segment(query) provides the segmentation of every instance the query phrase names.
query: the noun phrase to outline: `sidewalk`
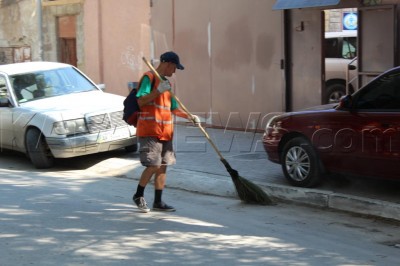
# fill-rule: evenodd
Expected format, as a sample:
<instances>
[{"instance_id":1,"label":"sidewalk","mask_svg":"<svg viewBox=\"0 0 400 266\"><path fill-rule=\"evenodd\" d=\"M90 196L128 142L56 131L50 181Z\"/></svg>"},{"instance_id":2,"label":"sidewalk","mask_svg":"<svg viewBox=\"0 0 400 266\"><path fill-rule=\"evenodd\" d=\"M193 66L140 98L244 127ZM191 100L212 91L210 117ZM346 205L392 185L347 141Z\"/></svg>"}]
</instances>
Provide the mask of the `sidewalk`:
<instances>
[{"instance_id":1,"label":"sidewalk","mask_svg":"<svg viewBox=\"0 0 400 266\"><path fill-rule=\"evenodd\" d=\"M269 162L262 146L261 133L234 131L225 131L221 129L214 129L206 128L208 133L224 157L241 176L255 183L264 189L266 193L278 203L282 201L298 203L324 208L328 208L360 214L392 219L400 221L400 182L395 182L333 176L326 179L320 187L311 189L293 187L287 183L279 165ZM200 193L228 197L237 197L233 183L230 176L214 150L197 127L177 125L175 131L175 147L177 158L177 164L168 168L167 186ZM139 162L138 153L134 153L123 157L109 159L95 166L91 170L109 175L124 176L138 180L143 169Z\"/></svg>"}]
</instances>

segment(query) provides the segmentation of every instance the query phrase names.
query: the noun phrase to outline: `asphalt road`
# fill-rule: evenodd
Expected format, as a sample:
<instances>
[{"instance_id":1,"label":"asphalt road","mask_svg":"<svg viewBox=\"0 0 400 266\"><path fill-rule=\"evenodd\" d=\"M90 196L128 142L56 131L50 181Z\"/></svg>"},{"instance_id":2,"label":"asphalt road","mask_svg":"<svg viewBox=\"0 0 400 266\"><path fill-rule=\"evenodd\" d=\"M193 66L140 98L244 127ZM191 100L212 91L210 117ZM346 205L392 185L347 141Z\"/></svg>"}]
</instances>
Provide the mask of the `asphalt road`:
<instances>
[{"instance_id":1,"label":"asphalt road","mask_svg":"<svg viewBox=\"0 0 400 266\"><path fill-rule=\"evenodd\" d=\"M242 204L235 195L235 190L227 172L214 151L196 128L178 126L176 134L177 165L169 167L165 200L179 210L175 213L139 213L131 203L131 197L143 168L139 162L137 153L128 154L123 150L75 158L58 160L55 168L46 170L36 170L25 156L11 152L0 152L0 265L211 265L396 265L400 244L399 223L397 222L333 211L325 208L310 208L300 205L281 202L274 206L256 206ZM259 142L261 134L226 131L207 129L224 156L241 175L265 187L269 185L279 186L286 196L297 194L285 181L279 166L268 162ZM381 214L390 210L387 205L398 206L398 183L370 180L331 177L320 188L309 190L298 189L303 201L315 200L317 193L345 193L354 196L379 200L383 204L375 206ZM146 190L147 202L152 203L152 188ZM356 202L355 209L373 208Z\"/></svg>"},{"instance_id":2,"label":"asphalt road","mask_svg":"<svg viewBox=\"0 0 400 266\"><path fill-rule=\"evenodd\" d=\"M141 213L131 204L131 195L138 182L128 176L107 174L100 166L103 160L89 157L79 160L81 168L75 159L62 161L56 169L39 171L32 168L24 157L1 154L0 168L0 266L27 265L286 265L397 265L400 239L397 223L350 215L345 213L282 203L274 206L245 205L235 198L213 196L167 188L164 194L164 200L178 209L176 213ZM148 187L145 194L148 202L152 203L153 189Z\"/></svg>"}]
</instances>

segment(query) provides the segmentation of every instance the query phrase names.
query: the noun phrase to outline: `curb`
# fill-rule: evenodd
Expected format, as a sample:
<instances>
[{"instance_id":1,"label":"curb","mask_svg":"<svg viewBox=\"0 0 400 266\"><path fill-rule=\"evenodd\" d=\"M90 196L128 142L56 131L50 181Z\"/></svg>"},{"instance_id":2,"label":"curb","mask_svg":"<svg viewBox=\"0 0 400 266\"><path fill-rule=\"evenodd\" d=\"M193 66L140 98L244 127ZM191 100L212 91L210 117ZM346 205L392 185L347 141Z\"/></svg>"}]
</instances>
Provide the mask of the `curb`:
<instances>
[{"instance_id":1,"label":"curb","mask_svg":"<svg viewBox=\"0 0 400 266\"><path fill-rule=\"evenodd\" d=\"M395 203L338 193L317 189L311 189L280 185L272 184L265 184L255 183L259 186L272 198L278 201L283 201L296 203L314 207L326 208L358 214L372 216L400 221L400 205ZM226 179L221 179L221 175L207 174L203 174L194 171L179 169L174 169L173 167L168 170L169 177L167 183L167 187L209 195L225 197L237 198L237 194L233 183L230 176L226 176ZM123 177L135 180L139 180L143 167L139 162L132 161L131 159L115 158L111 158L100 163L88 169L102 175Z\"/></svg>"},{"instance_id":2,"label":"curb","mask_svg":"<svg viewBox=\"0 0 400 266\"><path fill-rule=\"evenodd\" d=\"M357 214L373 216L400 221L400 205L398 204L380 200L369 199L367 198L338 193L316 189L310 189L277 185L273 185L257 184L260 186L268 193L272 196L278 199L313 206L349 212Z\"/></svg>"}]
</instances>

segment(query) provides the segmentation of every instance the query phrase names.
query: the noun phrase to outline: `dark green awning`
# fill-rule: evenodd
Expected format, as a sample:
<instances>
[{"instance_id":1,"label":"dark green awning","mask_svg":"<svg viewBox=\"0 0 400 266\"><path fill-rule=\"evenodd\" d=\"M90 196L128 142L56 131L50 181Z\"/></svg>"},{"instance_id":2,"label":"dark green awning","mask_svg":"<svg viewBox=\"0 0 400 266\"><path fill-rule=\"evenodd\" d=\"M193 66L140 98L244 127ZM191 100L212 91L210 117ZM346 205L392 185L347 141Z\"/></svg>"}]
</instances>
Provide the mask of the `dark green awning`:
<instances>
[{"instance_id":1,"label":"dark green awning","mask_svg":"<svg viewBox=\"0 0 400 266\"><path fill-rule=\"evenodd\" d=\"M277 0L274 6L273 5L273 10L290 9L300 8L315 7L331 6L336 5L341 1L339 0Z\"/></svg>"}]
</instances>

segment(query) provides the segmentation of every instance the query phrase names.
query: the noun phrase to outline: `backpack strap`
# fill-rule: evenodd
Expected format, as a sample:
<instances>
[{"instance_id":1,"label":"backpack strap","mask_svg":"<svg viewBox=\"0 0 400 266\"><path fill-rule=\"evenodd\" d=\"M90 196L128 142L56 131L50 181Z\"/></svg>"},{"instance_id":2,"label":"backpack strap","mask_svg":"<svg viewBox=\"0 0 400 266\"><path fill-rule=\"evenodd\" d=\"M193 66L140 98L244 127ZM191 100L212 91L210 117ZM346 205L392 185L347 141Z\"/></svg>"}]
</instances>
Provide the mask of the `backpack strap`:
<instances>
[{"instance_id":1,"label":"backpack strap","mask_svg":"<svg viewBox=\"0 0 400 266\"><path fill-rule=\"evenodd\" d=\"M151 82L151 90L153 90L155 83L156 79L154 74L152 72L151 78L150 75L145 74L150 78Z\"/></svg>"},{"instance_id":2,"label":"backpack strap","mask_svg":"<svg viewBox=\"0 0 400 266\"><path fill-rule=\"evenodd\" d=\"M153 74L150 72L146 72L142 77L139 82L137 91L139 90L142 82L145 76L149 77L149 78L151 82L151 90L153 90L155 83L156 80L154 74ZM150 73L152 74L149 74Z\"/></svg>"}]
</instances>

